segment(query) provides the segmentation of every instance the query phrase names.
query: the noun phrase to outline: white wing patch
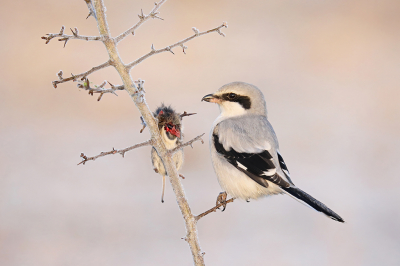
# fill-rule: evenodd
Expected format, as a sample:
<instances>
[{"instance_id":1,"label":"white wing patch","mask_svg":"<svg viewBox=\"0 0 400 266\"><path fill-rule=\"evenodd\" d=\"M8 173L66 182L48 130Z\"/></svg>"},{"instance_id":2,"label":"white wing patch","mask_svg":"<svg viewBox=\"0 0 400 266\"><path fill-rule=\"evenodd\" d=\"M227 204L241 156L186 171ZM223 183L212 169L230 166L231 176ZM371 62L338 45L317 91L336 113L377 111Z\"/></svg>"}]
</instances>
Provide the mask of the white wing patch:
<instances>
[{"instance_id":1,"label":"white wing patch","mask_svg":"<svg viewBox=\"0 0 400 266\"><path fill-rule=\"evenodd\" d=\"M276 168L272 169L267 170L269 171L264 171L263 174L267 176L272 176L276 174Z\"/></svg>"},{"instance_id":2,"label":"white wing patch","mask_svg":"<svg viewBox=\"0 0 400 266\"><path fill-rule=\"evenodd\" d=\"M244 170L245 170L249 169L240 163L238 162L237 162L238 167L239 167Z\"/></svg>"}]
</instances>

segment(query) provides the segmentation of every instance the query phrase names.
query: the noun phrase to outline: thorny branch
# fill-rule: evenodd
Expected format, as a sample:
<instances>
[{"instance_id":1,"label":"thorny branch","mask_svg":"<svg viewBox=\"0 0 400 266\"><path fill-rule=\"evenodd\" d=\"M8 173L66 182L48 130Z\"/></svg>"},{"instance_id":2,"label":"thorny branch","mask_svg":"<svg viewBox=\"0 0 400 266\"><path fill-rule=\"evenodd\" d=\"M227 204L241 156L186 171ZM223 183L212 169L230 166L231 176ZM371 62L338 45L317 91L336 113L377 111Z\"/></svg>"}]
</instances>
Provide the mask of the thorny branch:
<instances>
[{"instance_id":1,"label":"thorny branch","mask_svg":"<svg viewBox=\"0 0 400 266\"><path fill-rule=\"evenodd\" d=\"M226 22L223 23L223 24L213 29L207 30L209 31L200 32L195 28L193 26L192 30L196 33L195 34L189 37L174 44L158 50L154 49L154 45L151 46L151 51L134 61L126 65L127 68L130 69L143 61L153 55L164 52L170 52L173 54L172 48L179 46L182 47L184 54L187 48L184 44L189 41L195 38L212 32L216 32L225 37L225 34L221 32L221 28L226 28L228 27Z\"/></svg>"},{"instance_id":2,"label":"thorny branch","mask_svg":"<svg viewBox=\"0 0 400 266\"><path fill-rule=\"evenodd\" d=\"M90 17L91 16L93 16L97 21L97 17L95 13L95 9L94 8L91 0L84 0L86 3L89 10L89 13L87 17L86 18L86 19Z\"/></svg>"},{"instance_id":3,"label":"thorny branch","mask_svg":"<svg viewBox=\"0 0 400 266\"><path fill-rule=\"evenodd\" d=\"M80 77L82 81L83 80L89 75L92 73L104 68L105 68L111 65L111 63L112 62L108 61L104 63L95 67L94 67L87 71L77 75L75 75L71 73L71 77L65 78L63 78L63 72L60 70L57 75L58 75L59 79L52 82L54 88L57 88L57 84L63 83L65 82L72 81L70 80L77 81Z\"/></svg>"},{"instance_id":4,"label":"thorny branch","mask_svg":"<svg viewBox=\"0 0 400 266\"><path fill-rule=\"evenodd\" d=\"M58 41L64 41L64 48L69 40L72 39L76 39L90 41L102 41L103 39L99 36L85 36L79 35L79 32L77 28L72 29L71 27L70 29L73 35L68 35L63 33L65 28L66 27L62 26L59 33L53 33L45 34L48 36L42 36L41 38L47 41L44 43L47 44L54 38L59 38Z\"/></svg>"},{"instance_id":5,"label":"thorny branch","mask_svg":"<svg viewBox=\"0 0 400 266\"><path fill-rule=\"evenodd\" d=\"M151 140L137 145L150 145L154 147L162 160L172 186L179 207L185 223L186 231L186 236L184 239L188 242L192 255L195 266L204 266L204 254L201 250L198 238L196 222L197 221L191 210L186 198L184 190L174 163L172 157L174 150L168 150L165 145L159 132L157 123L145 100L144 91L141 83L137 86L130 75L130 69L152 55L167 51L173 53L172 49L178 46L182 47L184 54L186 48L185 43L195 38L215 31L221 35L226 36L220 31L222 27L227 27L226 22L216 28L203 32L199 32L196 28L192 28L195 34L181 41L162 49L156 50L152 44L152 51L127 65L124 64L118 52L117 44L129 34L134 32L137 28L150 18L159 18L157 10L167 0L162 0L154 6L153 10L148 15L144 15L143 10L139 16L140 21L122 34L115 38L111 37L107 22L103 0L85 0L89 10L89 17L94 16L101 37L81 36L76 28L72 30L72 35L65 35L63 26L58 34L48 34L42 37L47 43L54 38L59 38L60 41L65 41L64 46L71 39L95 40L100 41L104 44L109 56L108 61L85 72L78 75L71 74L71 77L63 79L61 70L58 74L59 80L53 81L53 85L56 89L57 84L66 82L71 80L76 81L80 78L84 81L81 85L82 89L88 90L90 94L99 92L101 96L107 89L103 88L105 84L97 88L91 88L87 76L96 71L112 65L116 69L122 80L123 84L119 89L123 88L128 92L140 113L151 134ZM106 155L119 153L123 155L126 151L140 146L136 145L123 150L113 150L109 152L104 152L99 155L92 157L88 157L82 153L81 157L83 158L82 165L86 162ZM190 145L195 141L201 139L201 135L177 148L180 148ZM111 84L111 93L115 93L116 87Z\"/></svg>"},{"instance_id":6,"label":"thorny branch","mask_svg":"<svg viewBox=\"0 0 400 266\"><path fill-rule=\"evenodd\" d=\"M109 82L108 81L104 81L101 85L93 87L90 87L90 83L89 79L85 78L82 82L77 85L78 88L83 89L88 91L89 95L94 95L94 93L100 93L99 97L98 97L97 101L100 101L104 93L111 93L117 96L119 96L114 92L117 90L124 90L124 86L123 85L115 86ZM108 83L108 84L112 87L107 89L103 87Z\"/></svg>"},{"instance_id":7,"label":"thorny branch","mask_svg":"<svg viewBox=\"0 0 400 266\"><path fill-rule=\"evenodd\" d=\"M214 212L221 207L225 205L234 201L234 198L232 198L224 202L218 204L214 207L207 211L196 216L195 215L195 220L197 221L208 214L212 212Z\"/></svg>"},{"instance_id":8,"label":"thorny branch","mask_svg":"<svg viewBox=\"0 0 400 266\"><path fill-rule=\"evenodd\" d=\"M83 164L83 165L87 162L91 160L95 161L94 160L100 157L107 156L105 155L121 154L123 158L125 154L125 153L131 150L141 147L151 145L153 145L152 139L147 141L139 144L137 144L124 149L119 150L115 150L114 148L110 151L106 152L102 152L98 155L92 157L88 157L83 153L79 156L83 158L81 162L77 165ZM189 145L192 146L192 142L193 143L199 140L204 144L204 142L201 137L205 134L203 133L204 134L200 135L193 139L185 143L184 143L169 151L172 154L176 152L178 150Z\"/></svg>"},{"instance_id":9,"label":"thorny branch","mask_svg":"<svg viewBox=\"0 0 400 266\"><path fill-rule=\"evenodd\" d=\"M125 153L129 151L140 147L152 145L152 140L148 140L148 141L134 145L124 149L119 150L115 150L114 148L110 151L106 152L102 152L98 155L92 157L88 157L83 153L81 153L80 158L81 156L82 160L81 162L76 165L78 165L82 164L85 165L85 163L91 160L93 160L93 161L100 157L113 154L121 154L123 158L125 154Z\"/></svg>"},{"instance_id":10,"label":"thorny branch","mask_svg":"<svg viewBox=\"0 0 400 266\"><path fill-rule=\"evenodd\" d=\"M144 15L142 9L140 15L138 15L140 20L133 26L126 31L115 38L115 42L117 43L124 39L127 36L132 33L133 35L135 34L135 30L141 26L144 22L151 18L155 18L163 20L162 18L158 17L159 12L157 12L157 11L166 0L162 0L158 3L156 2L154 7L148 15Z\"/></svg>"},{"instance_id":11,"label":"thorny branch","mask_svg":"<svg viewBox=\"0 0 400 266\"><path fill-rule=\"evenodd\" d=\"M193 148L192 144L197 141L200 140L203 145L204 143L204 142L202 138L202 135L203 137L205 133L202 134L187 142L179 145L173 149L169 150L170 155L171 154L175 154L174 153L182 148L190 145Z\"/></svg>"}]
</instances>

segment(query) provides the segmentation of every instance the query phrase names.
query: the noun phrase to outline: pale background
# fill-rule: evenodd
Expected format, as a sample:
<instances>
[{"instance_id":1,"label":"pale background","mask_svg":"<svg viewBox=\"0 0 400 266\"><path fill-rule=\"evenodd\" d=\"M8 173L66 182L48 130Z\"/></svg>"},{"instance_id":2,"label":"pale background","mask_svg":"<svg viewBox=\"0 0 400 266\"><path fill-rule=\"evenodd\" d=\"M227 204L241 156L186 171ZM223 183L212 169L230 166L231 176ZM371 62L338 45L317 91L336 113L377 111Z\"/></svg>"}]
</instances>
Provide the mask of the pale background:
<instances>
[{"instance_id":1,"label":"pale background","mask_svg":"<svg viewBox=\"0 0 400 266\"><path fill-rule=\"evenodd\" d=\"M192 35L192 26L204 31L228 21L225 39L215 33L190 41L186 56L176 47L175 54L165 53L150 58L133 69L132 77L146 80L147 101L152 110L161 102L170 103L179 111L197 112L197 116L184 118L186 140L208 131L219 112L217 107L199 99L231 81L243 81L257 85L265 94L270 120L278 135L282 153L296 184L340 214L347 222L340 224L310 210L287 196L280 196L249 202L235 202L223 213L213 213L199 222L199 238L208 265L400 265L400 180L398 176L400 168L400 91L400 0L367 1L363 0L297 1L293 0L243 1L176 1L170 0L160 10L165 21L150 20L119 46L124 61L129 62L149 51L151 45L161 48ZM60 27L78 27L81 35L98 35L94 18L85 19L88 11L84 1L22 1L2 0L0 6L1 39L0 46L0 137L0 266L93 265L192 265L192 259L187 243L180 239L185 235L184 224L168 182L165 204L160 204L161 178L152 171L148 147L128 152L124 160L118 155L101 158L84 166L77 166L81 151L91 156L114 148L123 148L149 139L148 131L140 134L139 113L126 92L119 92L119 97L106 94L100 102L78 89L74 83L65 83L54 89L51 84L60 68L66 73L81 73L108 59L102 43L71 40L65 49L56 39L46 45L40 37L47 33L59 31ZM213 206L215 198L220 191L209 157L208 138L205 143L185 149L184 186L193 212L197 214ZM154 1L106 1L111 32L115 36L137 22L141 7L147 15ZM98 84L106 79L115 84L121 84L118 75L111 68L92 75L90 80Z\"/></svg>"}]
</instances>

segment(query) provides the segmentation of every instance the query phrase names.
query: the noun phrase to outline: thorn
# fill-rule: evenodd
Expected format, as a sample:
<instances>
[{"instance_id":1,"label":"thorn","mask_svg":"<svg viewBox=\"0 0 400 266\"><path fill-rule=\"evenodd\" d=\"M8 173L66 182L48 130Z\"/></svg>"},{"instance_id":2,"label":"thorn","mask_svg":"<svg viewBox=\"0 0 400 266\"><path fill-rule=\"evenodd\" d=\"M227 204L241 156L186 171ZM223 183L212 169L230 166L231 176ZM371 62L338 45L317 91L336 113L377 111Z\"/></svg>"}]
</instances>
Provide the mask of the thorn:
<instances>
[{"instance_id":1,"label":"thorn","mask_svg":"<svg viewBox=\"0 0 400 266\"><path fill-rule=\"evenodd\" d=\"M97 101L100 101L104 93L100 93L99 97L98 97Z\"/></svg>"},{"instance_id":2,"label":"thorn","mask_svg":"<svg viewBox=\"0 0 400 266\"><path fill-rule=\"evenodd\" d=\"M170 47L168 47L165 49L175 55L173 51L172 51Z\"/></svg>"},{"instance_id":3,"label":"thorn","mask_svg":"<svg viewBox=\"0 0 400 266\"><path fill-rule=\"evenodd\" d=\"M153 18L158 18L156 19L164 20L164 19L158 16L153 16Z\"/></svg>"},{"instance_id":4,"label":"thorn","mask_svg":"<svg viewBox=\"0 0 400 266\"><path fill-rule=\"evenodd\" d=\"M199 30L194 27L192 29L195 33L195 35L199 35Z\"/></svg>"},{"instance_id":5,"label":"thorn","mask_svg":"<svg viewBox=\"0 0 400 266\"><path fill-rule=\"evenodd\" d=\"M70 28L71 31L74 36L77 37L77 32L75 32L71 29L73 28ZM74 29L77 30L77 28Z\"/></svg>"},{"instance_id":6,"label":"thorn","mask_svg":"<svg viewBox=\"0 0 400 266\"><path fill-rule=\"evenodd\" d=\"M151 49L154 53L155 49L153 43L151 46Z\"/></svg>"},{"instance_id":7,"label":"thorn","mask_svg":"<svg viewBox=\"0 0 400 266\"><path fill-rule=\"evenodd\" d=\"M108 81L107 81L113 90L114 88L115 90L115 86L111 83Z\"/></svg>"},{"instance_id":8,"label":"thorn","mask_svg":"<svg viewBox=\"0 0 400 266\"><path fill-rule=\"evenodd\" d=\"M65 48L67 43L69 39L68 37L65 41L63 48Z\"/></svg>"},{"instance_id":9,"label":"thorn","mask_svg":"<svg viewBox=\"0 0 400 266\"><path fill-rule=\"evenodd\" d=\"M145 16L143 13L143 11L141 8L141 15L139 15L137 16L141 19L139 20L144 20Z\"/></svg>"},{"instance_id":10,"label":"thorn","mask_svg":"<svg viewBox=\"0 0 400 266\"><path fill-rule=\"evenodd\" d=\"M64 26L63 24L60 30L59 35L63 35L65 27Z\"/></svg>"},{"instance_id":11,"label":"thorn","mask_svg":"<svg viewBox=\"0 0 400 266\"><path fill-rule=\"evenodd\" d=\"M63 81L63 76L62 78L63 73L61 69L57 74L57 75L61 81L62 79Z\"/></svg>"},{"instance_id":12,"label":"thorn","mask_svg":"<svg viewBox=\"0 0 400 266\"><path fill-rule=\"evenodd\" d=\"M227 36L218 29L217 32L222 36L224 37Z\"/></svg>"},{"instance_id":13,"label":"thorn","mask_svg":"<svg viewBox=\"0 0 400 266\"><path fill-rule=\"evenodd\" d=\"M102 89L107 83L107 81L104 81L98 88L98 89Z\"/></svg>"}]
</instances>

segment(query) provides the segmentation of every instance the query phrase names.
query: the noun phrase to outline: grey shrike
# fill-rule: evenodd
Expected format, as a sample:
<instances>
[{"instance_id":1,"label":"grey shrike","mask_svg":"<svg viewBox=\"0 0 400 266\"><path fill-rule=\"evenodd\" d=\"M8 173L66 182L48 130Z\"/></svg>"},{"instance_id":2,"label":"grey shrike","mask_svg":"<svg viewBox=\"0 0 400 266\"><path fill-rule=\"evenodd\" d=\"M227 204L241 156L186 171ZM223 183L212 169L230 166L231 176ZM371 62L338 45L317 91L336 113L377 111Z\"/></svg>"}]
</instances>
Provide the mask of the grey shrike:
<instances>
[{"instance_id":1,"label":"grey shrike","mask_svg":"<svg viewBox=\"0 0 400 266\"><path fill-rule=\"evenodd\" d=\"M158 122L158 127L162 138L165 144L167 149L173 149L177 147L181 142L183 134L182 117L192 115L195 113L188 114L185 112L182 114L177 113L169 106L165 106L163 103L153 114ZM162 191L161 202L164 202L165 181L165 177L167 174L164 165L155 148L153 146L151 153L152 162L155 172L159 173L162 177ZM173 160L178 171L181 169L183 162L184 158L183 149L179 149L173 156ZM182 178L184 176L180 175Z\"/></svg>"},{"instance_id":2,"label":"grey shrike","mask_svg":"<svg viewBox=\"0 0 400 266\"><path fill-rule=\"evenodd\" d=\"M233 82L223 86L215 93L204 96L201 100L219 104L221 113L214 122L210 136L210 142L211 158L220 186L232 197L246 200L259 198L265 196L285 193L304 204L336 221L345 222L342 218L325 205L295 186L290 177L288 169L279 150L278 140L272 127L267 118L266 102L262 93L256 86L242 82Z\"/></svg>"}]
</instances>

